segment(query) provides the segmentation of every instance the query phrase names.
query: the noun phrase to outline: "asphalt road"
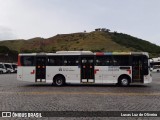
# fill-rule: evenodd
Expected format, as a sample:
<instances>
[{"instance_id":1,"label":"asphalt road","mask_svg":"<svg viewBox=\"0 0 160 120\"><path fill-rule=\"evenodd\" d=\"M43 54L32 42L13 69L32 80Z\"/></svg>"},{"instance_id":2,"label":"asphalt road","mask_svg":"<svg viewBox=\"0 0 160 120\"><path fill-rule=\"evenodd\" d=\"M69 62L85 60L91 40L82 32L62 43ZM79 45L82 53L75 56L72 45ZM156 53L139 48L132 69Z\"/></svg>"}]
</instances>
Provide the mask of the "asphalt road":
<instances>
[{"instance_id":1,"label":"asphalt road","mask_svg":"<svg viewBox=\"0 0 160 120\"><path fill-rule=\"evenodd\" d=\"M141 85L132 85L129 87L118 87L114 85L68 85L63 87L59 87L53 86L49 84L42 84L38 85L33 83L25 82L16 80L16 74L10 74L0 75L0 111L160 111L160 73L153 73L153 82L149 84ZM130 120L135 118L118 118L123 120ZM75 118L77 119L90 119L92 118ZM145 120L152 119L150 118L140 118ZM107 118L112 120L112 119L116 120L117 118ZM93 118L96 119L107 119L105 118ZM54 119L52 118L42 118L45 119ZM53 118L56 119L65 119L63 118ZM152 118L159 120L160 118ZM70 118L66 119L70 120Z\"/></svg>"}]
</instances>

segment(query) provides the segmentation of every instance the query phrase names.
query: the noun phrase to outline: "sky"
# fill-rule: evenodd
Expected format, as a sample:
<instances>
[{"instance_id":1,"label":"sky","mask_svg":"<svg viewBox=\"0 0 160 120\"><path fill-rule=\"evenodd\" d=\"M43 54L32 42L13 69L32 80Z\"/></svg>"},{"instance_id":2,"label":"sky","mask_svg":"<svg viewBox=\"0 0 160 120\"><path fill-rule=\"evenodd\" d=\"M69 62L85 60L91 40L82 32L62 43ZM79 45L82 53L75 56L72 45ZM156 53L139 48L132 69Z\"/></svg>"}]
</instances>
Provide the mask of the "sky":
<instances>
[{"instance_id":1,"label":"sky","mask_svg":"<svg viewBox=\"0 0 160 120\"><path fill-rule=\"evenodd\" d=\"M116 31L120 33L124 33L149 41L158 45L160 45L160 0L0 0L0 40L24 39L28 39L36 37L40 37L47 38L54 36L58 34L66 34L78 32L82 32L85 30L88 32L94 31L95 28L106 28L112 31Z\"/></svg>"}]
</instances>

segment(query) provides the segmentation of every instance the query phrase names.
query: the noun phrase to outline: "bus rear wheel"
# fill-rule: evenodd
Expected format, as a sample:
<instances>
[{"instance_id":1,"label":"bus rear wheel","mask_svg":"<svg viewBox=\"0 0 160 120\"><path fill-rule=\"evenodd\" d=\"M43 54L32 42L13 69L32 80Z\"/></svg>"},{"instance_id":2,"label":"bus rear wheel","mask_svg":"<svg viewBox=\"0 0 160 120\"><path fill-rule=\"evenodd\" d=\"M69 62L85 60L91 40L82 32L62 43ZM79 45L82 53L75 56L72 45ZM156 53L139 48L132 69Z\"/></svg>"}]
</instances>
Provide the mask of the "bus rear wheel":
<instances>
[{"instance_id":1,"label":"bus rear wheel","mask_svg":"<svg viewBox=\"0 0 160 120\"><path fill-rule=\"evenodd\" d=\"M57 76L54 80L54 84L57 86L63 86L65 83L65 81L63 77L59 76Z\"/></svg>"},{"instance_id":2,"label":"bus rear wheel","mask_svg":"<svg viewBox=\"0 0 160 120\"><path fill-rule=\"evenodd\" d=\"M129 86L130 83L128 78L124 77L122 78L120 78L119 83L120 86Z\"/></svg>"}]
</instances>

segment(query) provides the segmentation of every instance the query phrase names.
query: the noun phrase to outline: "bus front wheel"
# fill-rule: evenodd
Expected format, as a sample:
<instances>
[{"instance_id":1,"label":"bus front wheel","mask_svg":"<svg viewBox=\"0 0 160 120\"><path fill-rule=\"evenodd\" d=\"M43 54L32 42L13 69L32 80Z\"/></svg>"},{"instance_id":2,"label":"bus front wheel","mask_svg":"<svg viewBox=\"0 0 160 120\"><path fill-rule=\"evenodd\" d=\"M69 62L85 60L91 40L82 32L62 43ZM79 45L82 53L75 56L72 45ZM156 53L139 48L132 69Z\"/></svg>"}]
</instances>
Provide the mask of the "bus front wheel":
<instances>
[{"instance_id":1,"label":"bus front wheel","mask_svg":"<svg viewBox=\"0 0 160 120\"><path fill-rule=\"evenodd\" d=\"M63 77L61 76L57 76L54 80L54 84L57 86L63 86L65 83L65 81Z\"/></svg>"},{"instance_id":2,"label":"bus front wheel","mask_svg":"<svg viewBox=\"0 0 160 120\"><path fill-rule=\"evenodd\" d=\"M123 77L119 79L119 82L120 86L129 86L130 83L128 78L127 77Z\"/></svg>"}]
</instances>

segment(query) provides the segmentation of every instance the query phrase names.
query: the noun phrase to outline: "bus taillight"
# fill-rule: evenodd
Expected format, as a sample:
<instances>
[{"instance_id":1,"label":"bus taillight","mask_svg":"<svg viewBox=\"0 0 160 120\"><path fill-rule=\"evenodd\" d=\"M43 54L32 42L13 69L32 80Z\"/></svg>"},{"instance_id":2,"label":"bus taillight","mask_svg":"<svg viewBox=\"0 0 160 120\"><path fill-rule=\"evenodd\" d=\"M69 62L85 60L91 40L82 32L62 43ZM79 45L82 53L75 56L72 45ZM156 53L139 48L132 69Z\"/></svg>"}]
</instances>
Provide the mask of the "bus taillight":
<instances>
[{"instance_id":1,"label":"bus taillight","mask_svg":"<svg viewBox=\"0 0 160 120\"><path fill-rule=\"evenodd\" d=\"M131 70L129 69L127 70L129 74L131 74Z\"/></svg>"},{"instance_id":2,"label":"bus taillight","mask_svg":"<svg viewBox=\"0 0 160 120\"><path fill-rule=\"evenodd\" d=\"M21 62L19 54L18 57L18 66L21 66Z\"/></svg>"}]
</instances>

